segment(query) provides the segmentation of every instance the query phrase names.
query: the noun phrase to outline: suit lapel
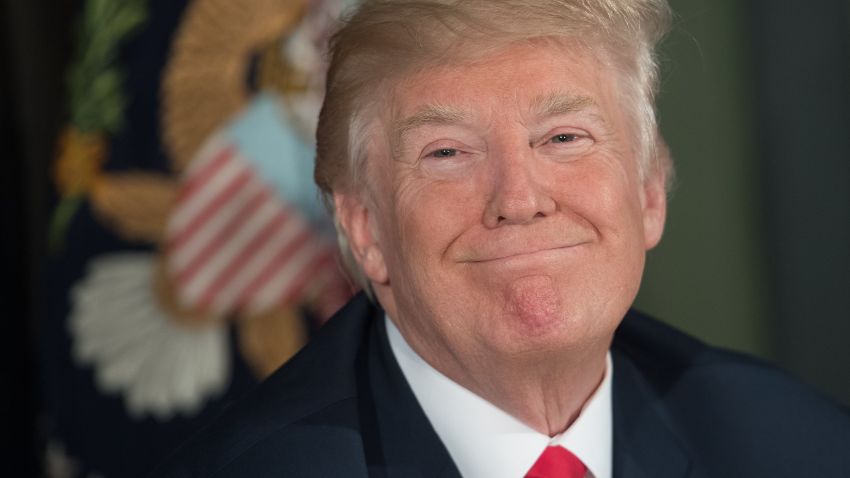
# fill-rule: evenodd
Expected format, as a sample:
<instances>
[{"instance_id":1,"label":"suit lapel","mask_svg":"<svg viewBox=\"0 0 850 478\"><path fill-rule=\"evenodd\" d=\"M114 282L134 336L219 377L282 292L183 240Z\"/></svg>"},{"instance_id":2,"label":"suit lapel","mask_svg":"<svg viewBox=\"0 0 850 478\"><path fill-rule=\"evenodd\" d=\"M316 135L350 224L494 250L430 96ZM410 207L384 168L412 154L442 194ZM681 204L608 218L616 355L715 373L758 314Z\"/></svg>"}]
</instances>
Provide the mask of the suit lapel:
<instances>
[{"instance_id":1,"label":"suit lapel","mask_svg":"<svg viewBox=\"0 0 850 478\"><path fill-rule=\"evenodd\" d=\"M461 478L459 471L416 400L391 351L384 323L383 311L375 309L370 330L356 361L360 425L369 476L373 478ZM612 400L614 426L613 478L683 478L691 476L692 463L686 448L678 437L656 390L627 354L617 349L616 342L612 354L614 365Z\"/></svg>"},{"instance_id":2,"label":"suit lapel","mask_svg":"<svg viewBox=\"0 0 850 478\"><path fill-rule=\"evenodd\" d=\"M658 396L634 364L624 353L614 350L612 354L614 363L613 388L614 451L613 478L682 478L690 475L691 461L682 443L677 437Z\"/></svg>"},{"instance_id":3,"label":"suit lapel","mask_svg":"<svg viewBox=\"0 0 850 478\"><path fill-rule=\"evenodd\" d=\"M372 330L369 336L369 342L358 358L358 391L360 407L361 429L370 477L427 478L435 477L460 478L459 473L450 456L425 415L402 373L392 353L386 334L383 312L378 310L373 318Z\"/></svg>"}]
</instances>

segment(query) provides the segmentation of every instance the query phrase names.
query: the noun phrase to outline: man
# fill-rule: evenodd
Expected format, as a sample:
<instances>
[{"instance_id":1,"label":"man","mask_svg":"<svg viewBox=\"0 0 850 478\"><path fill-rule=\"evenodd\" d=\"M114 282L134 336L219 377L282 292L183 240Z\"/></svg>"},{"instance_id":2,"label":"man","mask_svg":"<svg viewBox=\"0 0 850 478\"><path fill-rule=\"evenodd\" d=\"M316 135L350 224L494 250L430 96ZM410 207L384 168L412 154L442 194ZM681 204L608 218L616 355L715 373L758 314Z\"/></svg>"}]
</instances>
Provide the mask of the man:
<instances>
[{"instance_id":1,"label":"man","mask_svg":"<svg viewBox=\"0 0 850 478\"><path fill-rule=\"evenodd\" d=\"M373 301L361 294L342 310L298 356L207 430L170 465L171 476L278 476L519 477L850 476L850 418L767 366L705 346L629 309L639 287L646 251L658 244L664 227L669 160L653 116L657 71L653 52L670 19L664 0L468 0L366 1L334 38L326 97L319 124L316 179L334 213L349 266Z\"/></svg>"}]
</instances>

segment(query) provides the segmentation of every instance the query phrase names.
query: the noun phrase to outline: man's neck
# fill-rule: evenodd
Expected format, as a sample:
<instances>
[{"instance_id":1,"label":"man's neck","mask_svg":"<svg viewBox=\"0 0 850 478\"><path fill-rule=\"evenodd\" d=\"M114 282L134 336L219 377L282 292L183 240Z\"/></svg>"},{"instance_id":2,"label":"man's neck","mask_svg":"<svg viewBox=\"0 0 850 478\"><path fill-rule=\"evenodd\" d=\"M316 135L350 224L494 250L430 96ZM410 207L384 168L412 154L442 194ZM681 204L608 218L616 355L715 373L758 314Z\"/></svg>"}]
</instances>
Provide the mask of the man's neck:
<instances>
[{"instance_id":1,"label":"man's neck","mask_svg":"<svg viewBox=\"0 0 850 478\"><path fill-rule=\"evenodd\" d=\"M563 446L578 456L596 478L611 478L612 446L611 385L613 372L610 354L606 354L604 378L592 395L582 406L580 413L565 432L553 436L548 432L536 430L514 416L454 381L432 367L412 349L395 326L387 319L387 333L391 349L401 369L423 410L464 476L512 477L524 475L547 446Z\"/></svg>"},{"instance_id":2,"label":"man's neck","mask_svg":"<svg viewBox=\"0 0 850 478\"><path fill-rule=\"evenodd\" d=\"M571 425L604 377L608 350L610 346L610 340L597 344L585 344L579 349L562 349L518 356L503 357L497 354L482 352L469 354L461 358L429 349L433 344L420 344L405 335L403 327L399 327L399 331L411 348L430 366L453 381L513 416L535 430L551 437L563 432Z\"/></svg>"},{"instance_id":3,"label":"man's neck","mask_svg":"<svg viewBox=\"0 0 850 478\"><path fill-rule=\"evenodd\" d=\"M565 354L522 364L514 362L502 363L495 359L489 361L478 373L472 372L453 374L449 371L439 370L450 378L523 422L532 428L551 437L561 433L573 423L587 401L598 387L604 377L607 347L594 354L576 354L570 357Z\"/></svg>"}]
</instances>

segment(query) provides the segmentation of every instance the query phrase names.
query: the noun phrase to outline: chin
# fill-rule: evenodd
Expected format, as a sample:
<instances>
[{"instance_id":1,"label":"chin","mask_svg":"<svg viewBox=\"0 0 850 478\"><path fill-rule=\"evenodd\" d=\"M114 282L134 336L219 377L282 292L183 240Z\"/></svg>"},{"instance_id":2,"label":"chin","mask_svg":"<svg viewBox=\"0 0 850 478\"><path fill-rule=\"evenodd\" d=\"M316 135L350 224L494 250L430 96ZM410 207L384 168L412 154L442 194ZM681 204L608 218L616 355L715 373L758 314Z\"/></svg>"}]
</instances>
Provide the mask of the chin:
<instances>
[{"instance_id":1,"label":"chin","mask_svg":"<svg viewBox=\"0 0 850 478\"><path fill-rule=\"evenodd\" d=\"M504 355L535 355L569 347L577 346L587 339L587 327L581 324L575 317L558 310L551 313L530 317L526 314L518 314L505 311L491 315L489 319L482 317L482 323L478 332L480 339L488 343L488 347Z\"/></svg>"},{"instance_id":2,"label":"chin","mask_svg":"<svg viewBox=\"0 0 850 478\"><path fill-rule=\"evenodd\" d=\"M575 294L576 288L562 288L551 291L543 287L530 287L539 280L525 281L511 292L518 293L519 297L509 296L502 307L479 318L482 322L479 333L490 340L495 348L514 354L522 353L549 352L557 350L582 348L592 345L609 342L615 330L629 306L607 302L595 304L582 294ZM491 319L498 316L496 322Z\"/></svg>"}]
</instances>

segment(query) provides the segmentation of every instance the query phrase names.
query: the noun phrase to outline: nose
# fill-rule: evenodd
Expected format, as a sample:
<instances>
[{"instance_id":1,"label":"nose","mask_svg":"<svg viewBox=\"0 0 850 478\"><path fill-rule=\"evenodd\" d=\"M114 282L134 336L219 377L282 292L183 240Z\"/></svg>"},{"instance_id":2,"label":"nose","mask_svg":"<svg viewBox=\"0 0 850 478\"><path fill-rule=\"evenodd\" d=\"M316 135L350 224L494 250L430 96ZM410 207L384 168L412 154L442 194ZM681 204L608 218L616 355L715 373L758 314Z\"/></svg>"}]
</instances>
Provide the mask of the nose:
<instances>
[{"instance_id":1,"label":"nose","mask_svg":"<svg viewBox=\"0 0 850 478\"><path fill-rule=\"evenodd\" d=\"M484 220L485 227L493 228L505 225L525 224L552 215L556 209L556 202L551 195L551 191L547 184L546 175L527 142L508 149L490 157L493 175L491 195L486 208Z\"/></svg>"}]
</instances>

